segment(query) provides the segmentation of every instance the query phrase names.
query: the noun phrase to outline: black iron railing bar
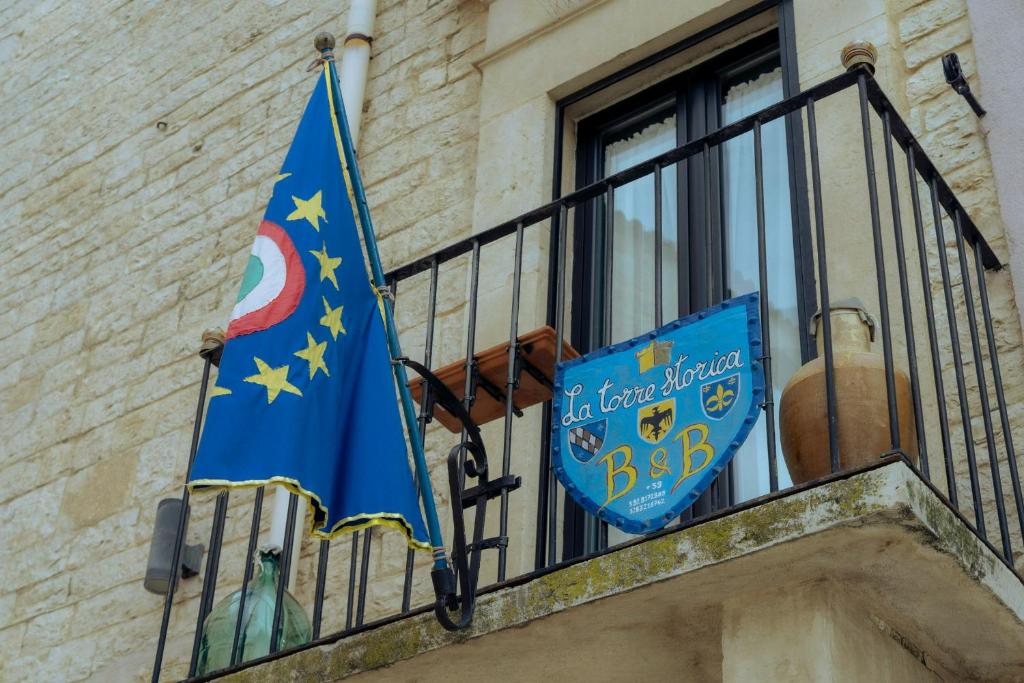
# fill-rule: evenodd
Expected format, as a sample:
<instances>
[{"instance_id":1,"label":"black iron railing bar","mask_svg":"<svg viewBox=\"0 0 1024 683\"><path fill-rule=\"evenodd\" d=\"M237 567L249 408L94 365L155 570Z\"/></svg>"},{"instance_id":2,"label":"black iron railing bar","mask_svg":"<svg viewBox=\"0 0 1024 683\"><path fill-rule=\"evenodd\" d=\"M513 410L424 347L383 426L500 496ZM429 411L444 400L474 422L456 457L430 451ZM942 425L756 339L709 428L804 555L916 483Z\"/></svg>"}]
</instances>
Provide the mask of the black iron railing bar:
<instances>
[{"instance_id":1,"label":"black iron railing bar","mask_svg":"<svg viewBox=\"0 0 1024 683\"><path fill-rule=\"evenodd\" d=\"M439 271L439 265L437 259L433 259L430 269L430 277L424 348L424 367L432 368L434 330L437 301L437 290ZM425 447L427 424L432 420L430 392L430 385L424 381L421 385L421 393L418 420L420 432L421 445ZM401 611L404 613L410 611L412 583L415 556L415 551L407 548L405 571L403 586Z\"/></svg>"},{"instance_id":2,"label":"black iron railing bar","mask_svg":"<svg viewBox=\"0 0 1024 683\"><path fill-rule=\"evenodd\" d=\"M613 294L614 260L614 232L615 228L614 211L614 186L609 186L605 192L604 227L603 288L602 305L603 345L613 344L612 300Z\"/></svg>"},{"instance_id":3,"label":"black iron railing bar","mask_svg":"<svg viewBox=\"0 0 1024 683\"><path fill-rule=\"evenodd\" d=\"M318 558L313 610L312 625L312 638L315 639L319 637L321 630L323 611L323 604L325 597L325 591L326 577L329 561L330 543L330 539L322 539L318 545ZM241 606L238 613L241 615Z\"/></svg>"},{"instance_id":4,"label":"black iron railing bar","mask_svg":"<svg viewBox=\"0 0 1024 683\"><path fill-rule=\"evenodd\" d=\"M232 645L230 663L233 665L237 663L242 654L239 647L243 626L243 619L247 597L246 587L252 579L254 564L254 556L257 547L265 486L260 486L256 490L249 536L243 573L242 589L240 594Z\"/></svg>"},{"instance_id":5,"label":"black iron railing bar","mask_svg":"<svg viewBox=\"0 0 1024 683\"><path fill-rule=\"evenodd\" d=\"M536 522L534 540L534 570L540 569L553 562L553 558L549 559L549 532L556 533L550 520L552 513L552 497L555 493L555 485L553 481L553 473L551 469L551 441L550 434L552 425L550 403L545 403L542 412L540 446L540 454L538 466L538 484Z\"/></svg>"},{"instance_id":6,"label":"black iron railing bar","mask_svg":"<svg viewBox=\"0 0 1024 683\"><path fill-rule=\"evenodd\" d=\"M715 232L712 227L715 221L713 210L712 195L713 182L716 178L712 171L712 154L710 145L706 141L700 153L704 187L703 194L703 230L704 247L710 256L704 272L704 295L703 306L709 307L717 303L721 280L725 278L725 273L716 273L714 264L722 264L714 245ZM703 516L718 507L719 491L719 481L722 475L714 479L706 492L698 498L692 506L699 515ZM715 153L720 153L721 147L715 146Z\"/></svg>"},{"instance_id":7,"label":"black iron railing bar","mask_svg":"<svg viewBox=\"0 0 1024 683\"><path fill-rule=\"evenodd\" d=\"M353 625L355 606L356 580L358 562L359 542L360 534L356 533L352 533L352 547L350 552L349 575L347 590L346 611L346 630L351 629Z\"/></svg>"},{"instance_id":8,"label":"black iron railing bar","mask_svg":"<svg viewBox=\"0 0 1024 683\"><path fill-rule=\"evenodd\" d=\"M929 179L929 185L942 285L947 315L957 392L965 441L964 447L968 458L969 476L977 531L983 539L987 539L979 485L977 480L975 450L966 386L963 370L963 359L959 337L959 331L952 290L943 224L942 206L938 196L937 178L933 175Z\"/></svg>"},{"instance_id":9,"label":"black iron railing bar","mask_svg":"<svg viewBox=\"0 0 1024 683\"><path fill-rule=\"evenodd\" d=\"M189 516L189 490L186 484L183 489L181 510L178 521L173 552L171 568L168 579L168 588L165 598L151 680L155 683L159 680L174 594L180 573L180 567L186 527ZM198 447L212 362L212 355L205 355L195 419L186 472L186 483L193 465Z\"/></svg>"},{"instance_id":10,"label":"black iron railing bar","mask_svg":"<svg viewBox=\"0 0 1024 683\"><path fill-rule=\"evenodd\" d=\"M656 164L654 168L654 234L655 238L654 267L654 305L655 327L659 328L664 324L663 311L663 233L662 196L662 166Z\"/></svg>"},{"instance_id":11,"label":"black iron railing bar","mask_svg":"<svg viewBox=\"0 0 1024 683\"><path fill-rule=\"evenodd\" d=\"M712 147L706 143L701 152L701 165L703 177L704 189L702 193L703 213L703 224L701 228L703 233L704 247L709 256L704 273L704 287L705 295L702 302L704 306L709 307L719 302L720 281L726 277L724 267L716 273L716 266L722 266L721 256L716 247L716 235L717 231L713 229L716 217L713 208L713 188L720 179L714 172L712 168ZM717 146L713 149L715 154L721 154L721 147ZM719 230L723 229L720 225Z\"/></svg>"},{"instance_id":12,"label":"black iron railing bar","mask_svg":"<svg viewBox=\"0 0 1024 683\"><path fill-rule=\"evenodd\" d=\"M546 429L540 464L540 491L538 497L538 525L536 542L538 564L544 566L554 564L556 560L557 516L557 484L552 467L550 436L550 430ZM555 290L555 365L561 362L562 358L565 329L566 242L567 234L569 205L562 203L552 225L558 236L557 242L558 246ZM550 409L544 410L548 418L544 425L550 427ZM546 556L541 553L546 551Z\"/></svg>"},{"instance_id":13,"label":"black iron railing bar","mask_svg":"<svg viewBox=\"0 0 1024 683\"><path fill-rule=\"evenodd\" d=\"M223 543L223 536L229 497L228 490L224 490L217 494L210 536L209 547L203 581L188 673L190 677L194 675L197 668L204 621L212 608L216 589L221 551Z\"/></svg>"},{"instance_id":14,"label":"black iron railing bar","mask_svg":"<svg viewBox=\"0 0 1024 683\"><path fill-rule=\"evenodd\" d=\"M604 194L604 233L603 266L602 326L603 332L602 346L614 344L613 299L615 290L614 286L615 232L615 191L616 187L612 185L607 188ZM599 518L588 515L588 521L583 528L587 529L588 524L592 524L593 535L587 536L585 543L593 542L598 547L605 546L608 532L607 523Z\"/></svg>"},{"instance_id":15,"label":"black iron railing bar","mask_svg":"<svg viewBox=\"0 0 1024 683\"><path fill-rule=\"evenodd\" d=\"M370 558L370 553L373 536L373 526L362 531L363 540L361 554L359 574L359 585L357 597L356 617L355 620L357 626L362 624L364 620L366 597L368 585L368 573Z\"/></svg>"},{"instance_id":16,"label":"black iron railing bar","mask_svg":"<svg viewBox=\"0 0 1024 683\"><path fill-rule=\"evenodd\" d=\"M867 73L861 69L857 79L869 201L869 206L874 252L876 284L878 294L879 310L882 335L887 406L889 415L890 446L893 451L901 450L899 419L896 398L895 378L885 262L883 248L875 163L866 89Z\"/></svg>"},{"instance_id":17,"label":"black iron railing bar","mask_svg":"<svg viewBox=\"0 0 1024 683\"><path fill-rule=\"evenodd\" d=\"M890 121L893 138L908 153L912 153L915 158L915 165L925 178L934 178L937 184L938 197L942 206L952 215L961 205L955 194L908 126L899 115L897 110L874 78L867 78L867 92L869 101L880 116L885 111L890 112ZM980 247L986 269L1000 269L1002 265L986 239L966 212L963 218L963 236L972 247Z\"/></svg>"},{"instance_id":18,"label":"black iron railing bar","mask_svg":"<svg viewBox=\"0 0 1024 683\"><path fill-rule=\"evenodd\" d=\"M812 181L812 195L814 206L815 235L821 316L820 320L821 328L826 390L826 405L828 420L828 433L830 464L830 472L835 473L841 470L838 437L838 405L835 381L834 351L831 337L830 295L828 283L827 255L824 222L824 212L822 192L815 107L815 101L813 97L807 100L808 134Z\"/></svg>"},{"instance_id":19,"label":"black iron railing bar","mask_svg":"<svg viewBox=\"0 0 1024 683\"><path fill-rule=\"evenodd\" d=\"M991 472L997 519L1004 556L1011 562L1013 558L1006 516L996 442L992 420L986 375L978 329L970 270L970 264L967 258L962 231L962 209L953 215L954 231L971 343L972 357L974 363L988 456ZM978 275L984 277L982 270Z\"/></svg>"},{"instance_id":20,"label":"black iron railing bar","mask_svg":"<svg viewBox=\"0 0 1024 683\"><path fill-rule=\"evenodd\" d=\"M362 553L360 561L360 578L357 599L357 605L356 620L357 624L361 624L364 616L366 597L368 586L367 576L371 559L371 548L374 536L372 527L362 530L363 542ZM396 297L398 281L392 277L387 277L385 280L394 305Z\"/></svg>"},{"instance_id":21,"label":"black iron railing bar","mask_svg":"<svg viewBox=\"0 0 1024 683\"><path fill-rule=\"evenodd\" d=\"M914 222L921 282L932 367L932 371L939 419L940 436L943 450L943 458L949 498L954 506L958 505L953 461L940 352L938 343L931 287L931 277L918 184L918 173L914 154L908 153L907 157L909 183Z\"/></svg>"},{"instance_id":22,"label":"black iron railing bar","mask_svg":"<svg viewBox=\"0 0 1024 683\"><path fill-rule=\"evenodd\" d=\"M772 369L770 315L767 269L767 245L764 200L763 155L761 122L756 122L753 129L753 143L756 207L757 246L758 252L758 273L760 293L760 307L762 346L762 358L765 386L763 406L765 420L770 491L778 491L778 476L776 443L774 389Z\"/></svg>"},{"instance_id":23,"label":"black iron railing bar","mask_svg":"<svg viewBox=\"0 0 1024 683\"><path fill-rule=\"evenodd\" d=\"M503 430L502 477L509 476L511 469L512 431L515 407L513 398L518 384L518 374L517 370L519 349L518 334L518 325L523 255L524 226L520 225L516 231L510 316L505 395L505 410ZM499 537L505 540L508 536L509 491L503 487L500 498L499 523ZM499 545L498 552L497 582L501 582L506 579L507 545Z\"/></svg>"},{"instance_id":24,"label":"black iron railing bar","mask_svg":"<svg viewBox=\"0 0 1024 683\"><path fill-rule=\"evenodd\" d=\"M715 254L712 244L712 225L714 218L712 210L712 188L713 177L711 165L711 147L705 142L700 152L700 162L703 179L703 190L701 194L703 223L700 227L702 233L703 245L709 257L704 270L704 279L703 283L704 295L703 300L700 302L705 308L715 304L714 295L716 284L714 263L721 263L715 259Z\"/></svg>"},{"instance_id":25,"label":"black iron railing bar","mask_svg":"<svg viewBox=\"0 0 1024 683\"><path fill-rule=\"evenodd\" d=\"M916 434L916 442L921 471L926 479L930 479L925 428L923 414L913 319L908 280L901 211L900 207L891 130L890 112L887 108L882 114L883 137L892 221L900 297L904 327L910 386ZM911 444L904 444L908 449Z\"/></svg>"},{"instance_id":26,"label":"black iron railing bar","mask_svg":"<svg viewBox=\"0 0 1024 683\"><path fill-rule=\"evenodd\" d=\"M272 623L270 651L274 652L280 648L280 644L284 609L284 595L288 586L293 553L296 521L298 504L298 494L288 492L289 496L284 537L284 547L281 552L280 571L278 583L276 589L274 614ZM286 490L280 487L275 495L279 495Z\"/></svg>"},{"instance_id":27,"label":"black iron railing bar","mask_svg":"<svg viewBox=\"0 0 1024 683\"><path fill-rule=\"evenodd\" d=\"M975 268L978 279L981 304L993 375L993 379L1005 448L1007 455L1007 461L1022 540L1024 538L1024 496L1022 496L1019 474L1005 398L997 345L992 320L985 277L985 270L979 250L974 250Z\"/></svg>"},{"instance_id":28,"label":"black iron railing bar","mask_svg":"<svg viewBox=\"0 0 1024 683\"><path fill-rule=\"evenodd\" d=\"M471 252L471 265L469 289L466 348L464 366L465 375L463 405L467 413L471 413L472 406L475 401L477 382L476 372L475 345L479 282L481 244L474 239ZM466 475L464 466L468 450L464 447L468 439L468 433L464 427L461 432L461 442L462 446L459 456L460 488L464 488ZM457 510L457 501L451 501L453 508Z\"/></svg>"}]
</instances>

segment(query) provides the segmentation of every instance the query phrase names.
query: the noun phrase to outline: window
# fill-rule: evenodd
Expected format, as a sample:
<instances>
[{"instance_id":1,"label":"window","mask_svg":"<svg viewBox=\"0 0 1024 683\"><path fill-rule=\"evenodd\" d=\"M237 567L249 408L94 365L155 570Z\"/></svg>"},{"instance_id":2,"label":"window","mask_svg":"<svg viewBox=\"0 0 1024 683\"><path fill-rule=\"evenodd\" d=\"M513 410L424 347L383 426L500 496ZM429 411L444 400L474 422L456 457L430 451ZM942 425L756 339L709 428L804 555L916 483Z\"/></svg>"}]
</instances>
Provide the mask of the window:
<instances>
[{"instance_id":1,"label":"window","mask_svg":"<svg viewBox=\"0 0 1024 683\"><path fill-rule=\"evenodd\" d=\"M576 212L571 330L573 344L583 352L627 339L731 297L759 289L752 133L694 156L661 172L662 244L658 245L655 233L655 179L649 175L614 190L612 234L605 230L605 202L590 202ZM686 143L784 98L783 73L777 34L772 31L579 122L577 133L577 186L583 186ZM780 118L762 129L769 296L773 351L773 377L776 404L787 381L805 359L804 305L799 296L801 277L792 210L789 151L785 121ZM764 415L729 468L684 516L697 516L769 492ZM570 557L625 540L628 536L595 520L569 501L566 506L563 554ZM657 317L655 251L660 248L662 260L660 283L661 320ZM779 446L778 453L780 487L790 484Z\"/></svg>"}]
</instances>

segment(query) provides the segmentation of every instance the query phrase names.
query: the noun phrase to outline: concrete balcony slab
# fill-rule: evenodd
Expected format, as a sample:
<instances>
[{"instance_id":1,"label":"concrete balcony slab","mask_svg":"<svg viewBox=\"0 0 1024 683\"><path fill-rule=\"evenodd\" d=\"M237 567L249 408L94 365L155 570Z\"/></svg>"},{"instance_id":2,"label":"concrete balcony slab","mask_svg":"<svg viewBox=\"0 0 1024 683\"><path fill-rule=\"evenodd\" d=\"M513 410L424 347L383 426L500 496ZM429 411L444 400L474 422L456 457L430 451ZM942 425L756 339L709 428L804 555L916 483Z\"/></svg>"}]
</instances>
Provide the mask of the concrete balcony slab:
<instances>
[{"instance_id":1,"label":"concrete balcony slab","mask_svg":"<svg viewBox=\"0 0 1024 683\"><path fill-rule=\"evenodd\" d=\"M541 575L515 580L480 597L474 622L466 632L450 633L441 628L431 613L420 613L229 674L226 681L337 681L354 675L358 681L546 680L614 680L639 674L671 677L675 680L740 681L761 670L770 680L818 680L823 671L848 674L840 680L994 680L1024 680L1024 584L912 469L898 460L744 507L739 511L661 535Z\"/></svg>"}]
</instances>

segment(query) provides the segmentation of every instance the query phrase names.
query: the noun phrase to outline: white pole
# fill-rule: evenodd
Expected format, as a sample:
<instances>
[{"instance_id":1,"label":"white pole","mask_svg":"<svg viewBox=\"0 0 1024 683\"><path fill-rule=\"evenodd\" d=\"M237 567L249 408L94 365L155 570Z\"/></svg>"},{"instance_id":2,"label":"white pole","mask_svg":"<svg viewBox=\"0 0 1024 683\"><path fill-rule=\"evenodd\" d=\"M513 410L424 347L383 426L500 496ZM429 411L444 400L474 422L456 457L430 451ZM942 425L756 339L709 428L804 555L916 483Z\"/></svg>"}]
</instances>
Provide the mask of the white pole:
<instances>
[{"instance_id":1,"label":"white pole","mask_svg":"<svg viewBox=\"0 0 1024 683\"><path fill-rule=\"evenodd\" d=\"M340 87L354 147L358 142L376 13L376 0L352 0L349 12L345 39L341 59ZM267 546L283 549L287 521L288 491L277 485L274 490L271 526ZM307 502L300 496L296 519L297 528L294 535L289 585L294 586L305 526L304 522L307 512Z\"/></svg>"},{"instance_id":2,"label":"white pole","mask_svg":"<svg viewBox=\"0 0 1024 683\"><path fill-rule=\"evenodd\" d=\"M354 148L358 145L360 128L374 28L376 11L376 0L352 0L342 55L340 77L340 88Z\"/></svg>"},{"instance_id":3,"label":"white pole","mask_svg":"<svg viewBox=\"0 0 1024 683\"><path fill-rule=\"evenodd\" d=\"M280 486L274 486L273 505L271 515L271 525L267 545L269 547L283 550L289 497L286 489ZM305 499L300 499L300 510L305 513ZM296 520L301 519L297 513Z\"/></svg>"}]
</instances>

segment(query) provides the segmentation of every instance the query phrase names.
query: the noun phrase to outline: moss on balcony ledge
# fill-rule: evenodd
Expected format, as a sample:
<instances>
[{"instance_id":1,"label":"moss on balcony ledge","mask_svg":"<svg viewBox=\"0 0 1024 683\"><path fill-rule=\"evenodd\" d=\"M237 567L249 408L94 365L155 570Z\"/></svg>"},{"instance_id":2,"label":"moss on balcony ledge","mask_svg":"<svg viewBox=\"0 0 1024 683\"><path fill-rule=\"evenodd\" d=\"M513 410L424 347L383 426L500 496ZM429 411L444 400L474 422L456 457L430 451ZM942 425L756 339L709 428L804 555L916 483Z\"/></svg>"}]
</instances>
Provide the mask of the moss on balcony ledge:
<instances>
[{"instance_id":1,"label":"moss on balcony ledge","mask_svg":"<svg viewBox=\"0 0 1024 683\"><path fill-rule=\"evenodd\" d=\"M653 605L674 604L675 613L720 609L721 602L749 594L754 601L760 586L804 585L821 580L843 583L843 590L861 591L882 606L871 613L904 636L918 631L940 647L940 666L978 676L1001 675L1006 662L988 661L972 643L971 631L999 624L1002 634L988 638L1000 647L1024 647L1024 590L1019 580L904 463L896 462L782 497L766 500L736 513L629 545L619 550L480 596L473 626L461 633L446 632L430 614L420 614L230 674L223 679L240 682L303 680L333 681L419 657L435 662L440 649L456 645L462 649L455 661L463 662L474 642L517 637L511 627L533 628L533 622L574 624L579 605L622 603L622 612L636 612L636 604L648 595ZM958 593L947 608L960 610L960 624L934 624L928 591L944 592L954 586Z\"/></svg>"}]
</instances>

